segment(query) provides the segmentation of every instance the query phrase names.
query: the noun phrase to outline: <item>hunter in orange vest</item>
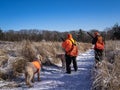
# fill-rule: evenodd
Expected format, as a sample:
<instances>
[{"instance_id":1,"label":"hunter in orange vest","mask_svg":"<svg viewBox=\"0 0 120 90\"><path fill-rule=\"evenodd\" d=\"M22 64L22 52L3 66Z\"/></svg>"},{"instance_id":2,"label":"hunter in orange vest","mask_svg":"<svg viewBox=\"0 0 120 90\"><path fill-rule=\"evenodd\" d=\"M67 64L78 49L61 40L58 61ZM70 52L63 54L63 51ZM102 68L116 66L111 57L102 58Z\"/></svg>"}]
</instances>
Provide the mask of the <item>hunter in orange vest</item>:
<instances>
[{"instance_id":1,"label":"hunter in orange vest","mask_svg":"<svg viewBox=\"0 0 120 90\"><path fill-rule=\"evenodd\" d=\"M70 74L71 73L71 69L70 65L73 60L73 66L75 71L77 71L77 65L76 58L78 54L78 48L76 44L75 45L75 40L73 39L71 34L68 34L67 37L67 39L62 43L62 47L65 51L66 65L66 70L67 72L66 73Z\"/></svg>"},{"instance_id":2,"label":"hunter in orange vest","mask_svg":"<svg viewBox=\"0 0 120 90\"><path fill-rule=\"evenodd\" d=\"M68 33L67 38L62 44L63 49L64 48L67 55L73 56L77 56L78 54L78 47L74 44L76 44L74 39L73 39L71 34L69 34ZM77 47L74 47L75 46Z\"/></svg>"},{"instance_id":3,"label":"hunter in orange vest","mask_svg":"<svg viewBox=\"0 0 120 90\"><path fill-rule=\"evenodd\" d=\"M94 46L95 56L95 60L96 64L99 62L101 62L103 58L103 56L104 44L102 36L97 32L94 33L94 39L93 37L92 43Z\"/></svg>"}]
</instances>

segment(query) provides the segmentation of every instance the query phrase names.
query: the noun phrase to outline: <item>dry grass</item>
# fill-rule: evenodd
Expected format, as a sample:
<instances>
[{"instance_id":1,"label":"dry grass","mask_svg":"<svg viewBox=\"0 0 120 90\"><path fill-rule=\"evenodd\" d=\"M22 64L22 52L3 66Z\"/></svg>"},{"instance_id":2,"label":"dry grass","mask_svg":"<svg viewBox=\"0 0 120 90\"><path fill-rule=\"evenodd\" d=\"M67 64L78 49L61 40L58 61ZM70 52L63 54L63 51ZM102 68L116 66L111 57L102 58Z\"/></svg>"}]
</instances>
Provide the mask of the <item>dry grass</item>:
<instances>
[{"instance_id":1,"label":"dry grass","mask_svg":"<svg viewBox=\"0 0 120 90\"><path fill-rule=\"evenodd\" d=\"M104 61L102 63L101 67L99 69L95 70L95 74L96 72L93 84L93 90L120 90L120 41L109 41L107 42L106 43L106 56L104 57Z\"/></svg>"},{"instance_id":2,"label":"dry grass","mask_svg":"<svg viewBox=\"0 0 120 90\"><path fill-rule=\"evenodd\" d=\"M80 54L81 53L84 52L92 47L92 44L88 43L84 43L78 42L77 45L79 49Z\"/></svg>"},{"instance_id":3,"label":"dry grass","mask_svg":"<svg viewBox=\"0 0 120 90\"><path fill-rule=\"evenodd\" d=\"M23 59L25 58L18 58L20 57L16 58L15 62L16 61L17 62L12 63L12 67L13 71L15 74L15 76L18 74L23 72L25 64L26 64L27 60Z\"/></svg>"},{"instance_id":4,"label":"dry grass","mask_svg":"<svg viewBox=\"0 0 120 90\"><path fill-rule=\"evenodd\" d=\"M28 39L27 41L23 41L22 44L22 52L21 50L22 57L23 55L25 59L29 61L32 61L33 60L35 56L35 52L32 46L32 41L31 43Z\"/></svg>"},{"instance_id":5,"label":"dry grass","mask_svg":"<svg viewBox=\"0 0 120 90\"><path fill-rule=\"evenodd\" d=\"M0 78L4 79L8 79L9 75L13 75L10 77L15 77L19 75L23 72L25 63L29 61L32 61L35 57L37 54L41 54L43 56L43 60L42 61L43 65L47 65L56 64L60 62L60 61L57 57L56 59L56 54L60 54L65 52L64 51L61 46L62 43L60 42L44 42L46 41L38 42L32 42L28 40L23 40L25 41L17 42L1 42L0 47ZM91 44L85 43L79 43L78 42L79 52L83 52L90 48L91 46ZM4 68L9 68L7 69ZM6 72L3 72L4 71Z\"/></svg>"}]
</instances>

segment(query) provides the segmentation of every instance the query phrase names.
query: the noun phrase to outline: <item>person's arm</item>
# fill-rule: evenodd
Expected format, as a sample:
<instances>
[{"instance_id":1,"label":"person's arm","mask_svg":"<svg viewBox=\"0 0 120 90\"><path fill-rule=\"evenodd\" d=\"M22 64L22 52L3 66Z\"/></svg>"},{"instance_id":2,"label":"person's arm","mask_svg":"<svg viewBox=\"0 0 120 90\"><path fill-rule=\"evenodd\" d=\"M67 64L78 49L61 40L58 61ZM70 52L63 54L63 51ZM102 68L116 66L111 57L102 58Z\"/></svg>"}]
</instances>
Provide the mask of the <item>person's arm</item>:
<instances>
[{"instance_id":1,"label":"person's arm","mask_svg":"<svg viewBox=\"0 0 120 90\"><path fill-rule=\"evenodd\" d=\"M92 48L93 50L97 41L97 37L94 37L92 40Z\"/></svg>"},{"instance_id":2,"label":"person's arm","mask_svg":"<svg viewBox=\"0 0 120 90\"><path fill-rule=\"evenodd\" d=\"M70 50L72 43L70 40L65 40L62 44L62 48L67 52Z\"/></svg>"},{"instance_id":3,"label":"person's arm","mask_svg":"<svg viewBox=\"0 0 120 90\"><path fill-rule=\"evenodd\" d=\"M95 38L92 39L92 43L94 46L95 42Z\"/></svg>"}]
</instances>

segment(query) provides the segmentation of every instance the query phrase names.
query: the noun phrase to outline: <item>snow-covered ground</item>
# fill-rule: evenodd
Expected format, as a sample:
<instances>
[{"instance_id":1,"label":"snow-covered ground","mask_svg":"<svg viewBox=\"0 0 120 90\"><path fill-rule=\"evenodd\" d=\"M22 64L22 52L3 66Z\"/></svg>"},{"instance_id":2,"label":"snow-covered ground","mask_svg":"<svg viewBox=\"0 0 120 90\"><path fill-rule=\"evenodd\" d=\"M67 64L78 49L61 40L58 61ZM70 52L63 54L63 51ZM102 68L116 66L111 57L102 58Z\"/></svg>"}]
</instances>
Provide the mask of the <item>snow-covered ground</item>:
<instances>
[{"instance_id":1,"label":"snow-covered ground","mask_svg":"<svg viewBox=\"0 0 120 90\"><path fill-rule=\"evenodd\" d=\"M80 55L77 57L78 70L76 73L72 67L72 71L71 74L66 74L64 70L61 69L63 68L52 66L43 67L44 70L41 73L41 80L39 83L36 79L35 81L34 86L35 87L29 88L25 85L24 78L22 82L20 82L21 86L17 88L7 89L9 88L5 89L7 88L3 89L0 89L1 90L90 90L92 85L92 72L94 61L94 55L93 50L88 50L88 51L82 54L78 54ZM0 85L1 87L1 83L4 84L1 82L0 81Z\"/></svg>"}]
</instances>

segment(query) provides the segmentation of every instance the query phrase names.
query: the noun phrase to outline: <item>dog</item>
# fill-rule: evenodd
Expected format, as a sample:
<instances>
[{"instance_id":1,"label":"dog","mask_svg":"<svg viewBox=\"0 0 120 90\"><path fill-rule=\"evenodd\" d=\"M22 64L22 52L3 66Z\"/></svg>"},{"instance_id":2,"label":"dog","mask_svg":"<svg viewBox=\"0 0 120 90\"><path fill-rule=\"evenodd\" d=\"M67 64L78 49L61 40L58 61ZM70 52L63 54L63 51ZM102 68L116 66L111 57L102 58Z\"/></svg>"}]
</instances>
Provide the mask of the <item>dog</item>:
<instances>
[{"instance_id":1,"label":"dog","mask_svg":"<svg viewBox=\"0 0 120 90\"><path fill-rule=\"evenodd\" d=\"M62 64L62 67L65 71L66 66L65 55L66 54L56 54L56 58L59 58L60 59Z\"/></svg>"},{"instance_id":2,"label":"dog","mask_svg":"<svg viewBox=\"0 0 120 90\"><path fill-rule=\"evenodd\" d=\"M26 85L28 85L30 87L34 86L31 84L31 80L34 84L34 76L37 72L37 78L39 82L40 80L40 72L42 64L41 65L42 57L41 55L37 55L33 61L34 62L27 62L25 66L25 79Z\"/></svg>"}]
</instances>

